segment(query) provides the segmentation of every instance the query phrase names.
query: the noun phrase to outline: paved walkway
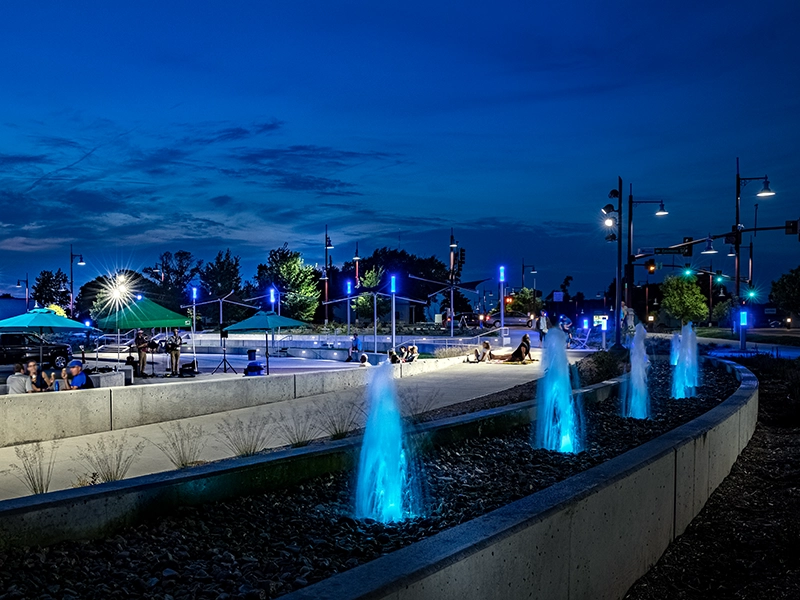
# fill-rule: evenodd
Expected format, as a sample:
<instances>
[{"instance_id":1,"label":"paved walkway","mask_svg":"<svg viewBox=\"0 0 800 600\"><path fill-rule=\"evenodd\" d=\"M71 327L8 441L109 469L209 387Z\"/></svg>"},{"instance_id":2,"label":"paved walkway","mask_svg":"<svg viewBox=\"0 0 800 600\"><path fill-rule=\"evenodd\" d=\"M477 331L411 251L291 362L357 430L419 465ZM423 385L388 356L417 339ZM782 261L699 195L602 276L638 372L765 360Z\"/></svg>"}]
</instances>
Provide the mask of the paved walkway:
<instances>
[{"instance_id":1,"label":"paved walkway","mask_svg":"<svg viewBox=\"0 0 800 600\"><path fill-rule=\"evenodd\" d=\"M166 442L165 427L174 423L201 427L205 446L199 458L205 462L229 457L233 454L217 437L218 427L223 420L248 422L252 417L269 419L270 438L267 447L278 447L287 443L280 433L281 424L291 425L296 419L311 418L313 424L318 422L317 408L339 402L363 405L365 398L365 388L356 388L351 390L329 393L256 407L174 421L167 424L142 426L123 430L63 439L58 442L50 491L72 487L79 477L87 475L92 471L78 460L78 453L102 438L106 443L126 437L128 449L143 441L143 452L133 464L127 476L131 477L169 470L175 468L157 446ZM461 402L504 390L536 379L542 376L541 361L525 365L495 364L457 364L444 370L396 380L399 396L428 410ZM7 469L0 473L0 500L29 494L27 488ZM15 447L0 448L0 465L22 464L15 453ZM44 442L45 458L49 455L51 442ZM571 353L571 361L580 359L584 353ZM532 353L535 358L540 358L540 350L534 349ZM31 449L29 444L16 447L20 449ZM322 437L325 433L319 433L314 437Z\"/></svg>"}]
</instances>

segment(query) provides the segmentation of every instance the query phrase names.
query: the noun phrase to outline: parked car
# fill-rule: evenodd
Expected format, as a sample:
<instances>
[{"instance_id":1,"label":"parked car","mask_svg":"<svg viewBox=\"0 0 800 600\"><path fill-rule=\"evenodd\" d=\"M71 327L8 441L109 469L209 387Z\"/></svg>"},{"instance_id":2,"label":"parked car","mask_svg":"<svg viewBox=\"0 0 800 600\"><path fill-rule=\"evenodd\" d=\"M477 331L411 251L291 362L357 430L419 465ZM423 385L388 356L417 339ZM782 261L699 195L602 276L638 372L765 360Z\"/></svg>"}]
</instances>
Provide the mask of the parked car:
<instances>
[{"instance_id":1,"label":"parked car","mask_svg":"<svg viewBox=\"0 0 800 600\"><path fill-rule=\"evenodd\" d=\"M507 326L522 325L531 328L533 324L533 321L530 315L521 312L513 311L505 311L503 320L506 327ZM487 314L485 320L487 326L500 327L501 323L501 316L499 311Z\"/></svg>"},{"instance_id":2,"label":"parked car","mask_svg":"<svg viewBox=\"0 0 800 600\"><path fill-rule=\"evenodd\" d=\"M456 313L455 318L455 325L458 326L464 325L471 328L476 328L480 326L480 315L476 313Z\"/></svg>"},{"instance_id":3,"label":"parked car","mask_svg":"<svg viewBox=\"0 0 800 600\"><path fill-rule=\"evenodd\" d=\"M23 332L0 333L0 364L6 364L25 363L30 360L40 361L60 369L66 366L72 356L72 351L70 346L66 344L51 344L35 334Z\"/></svg>"}]
</instances>

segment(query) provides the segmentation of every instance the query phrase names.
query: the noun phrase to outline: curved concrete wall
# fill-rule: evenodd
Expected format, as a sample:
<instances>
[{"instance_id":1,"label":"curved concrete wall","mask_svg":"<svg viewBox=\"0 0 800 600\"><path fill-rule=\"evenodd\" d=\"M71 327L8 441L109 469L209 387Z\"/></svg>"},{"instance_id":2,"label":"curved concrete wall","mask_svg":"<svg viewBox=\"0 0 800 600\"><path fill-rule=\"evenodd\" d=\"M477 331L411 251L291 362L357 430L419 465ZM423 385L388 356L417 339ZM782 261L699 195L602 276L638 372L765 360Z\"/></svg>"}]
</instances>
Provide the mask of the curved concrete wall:
<instances>
[{"instance_id":1,"label":"curved concrete wall","mask_svg":"<svg viewBox=\"0 0 800 600\"><path fill-rule=\"evenodd\" d=\"M585 600L622 598L631 585L655 563L673 539L682 533L723 479L755 430L758 406L757 379L744 368L728 363L729 369L735 369L742 385L733 396L697 419L601 465L474 520L305 589L286 596L286 600L323 599L452 599L473 598L507 600L527 598Z\"/></svg>"}]
</instances>

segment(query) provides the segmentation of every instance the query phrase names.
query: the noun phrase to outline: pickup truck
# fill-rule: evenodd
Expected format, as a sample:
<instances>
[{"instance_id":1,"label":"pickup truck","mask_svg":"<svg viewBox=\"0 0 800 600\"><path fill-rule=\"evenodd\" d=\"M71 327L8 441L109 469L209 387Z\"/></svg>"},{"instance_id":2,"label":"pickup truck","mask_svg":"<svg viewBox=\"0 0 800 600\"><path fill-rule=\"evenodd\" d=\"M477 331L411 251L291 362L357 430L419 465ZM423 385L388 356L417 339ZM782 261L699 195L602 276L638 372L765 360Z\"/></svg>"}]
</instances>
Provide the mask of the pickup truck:
<instances>
[{"instance_id":1,"label":"pickup truck","mask_svg":"<svg viewBox=\"0 0 800 600\"><path fill-rule=\"evenodd\" d=\"M0 363L5 365L19 363L25 364L28 360L36 360L60 369L68 363L72 356L72 351L70 346L66 344L51 344L35 334L24 332L15 332L13 333L0 333Z\"/></svg>"}]
</instances>

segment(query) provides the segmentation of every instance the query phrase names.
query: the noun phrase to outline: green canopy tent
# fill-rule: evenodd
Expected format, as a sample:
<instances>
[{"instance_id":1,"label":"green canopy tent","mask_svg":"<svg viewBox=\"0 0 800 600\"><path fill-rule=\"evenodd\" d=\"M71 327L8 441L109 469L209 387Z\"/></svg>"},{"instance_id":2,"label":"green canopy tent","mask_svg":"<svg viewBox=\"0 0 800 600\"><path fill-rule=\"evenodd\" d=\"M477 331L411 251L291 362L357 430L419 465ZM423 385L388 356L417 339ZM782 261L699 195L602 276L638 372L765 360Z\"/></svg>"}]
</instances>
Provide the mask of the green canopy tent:
<instances>
[{"instance_id":1,"label":"green canopy tent","mask_svg":"<svg viewBox=\"0 0 800 600\"><path fill-rule=\"evenodd\" d=\"M265 353L267 373L269 375L269 349L268 332L273 331L273 343L274 341L274 329L304 327L309 324L291 318L282 316L277 314L273 311L260 311L249 318L225 328L225 331L244 332L259 332L263 331L265 334Z\"/></svg>"},{"instance_id":2,"label":"green canopy tent","mask_svg":"<svg viewBox=\"0 0 800 600\"><path fill-rule=\"evenodd\" d=\"M91 332L93 328L82 323L59 315L53 310L45 308L34 308L26 313L5 319L0 321L0 331L7 332L17 332L22 331L37 332L41 335L47 333ZM42 361L42 348L40 344L40 364Z\"/></svg>"},{"instance_id":3,"label":"green canopy tent","mask_svg":"<svg viewBox=\"0 0 800 600\"><path fill-rule=\"evenodd\" d=\"M189 317L170 310L147 298L142 298L105 317L98 319L97 324L100 329L147 329L156 327L173 328L189 327L192 323Z\"/></svg>"}]
</instances>

